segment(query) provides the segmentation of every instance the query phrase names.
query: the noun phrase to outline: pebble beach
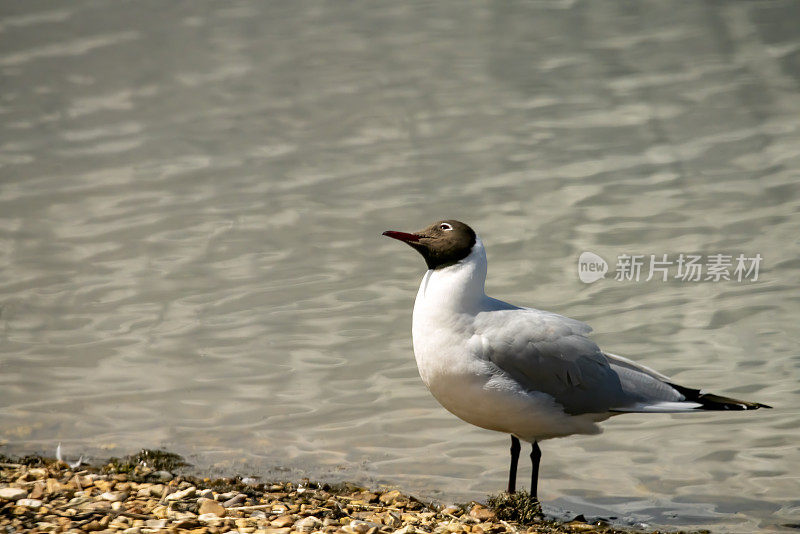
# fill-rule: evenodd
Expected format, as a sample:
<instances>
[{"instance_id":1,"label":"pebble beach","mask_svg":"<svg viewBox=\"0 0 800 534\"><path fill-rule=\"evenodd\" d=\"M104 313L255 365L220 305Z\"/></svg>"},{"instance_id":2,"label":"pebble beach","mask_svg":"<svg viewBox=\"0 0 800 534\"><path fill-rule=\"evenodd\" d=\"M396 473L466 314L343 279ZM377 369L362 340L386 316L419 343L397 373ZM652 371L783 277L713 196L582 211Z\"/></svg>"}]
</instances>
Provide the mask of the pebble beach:
<instances>
[{"instance_id":1,"label":"pebble beach","mask_svg":"<svg viewBox=\"0 0 800 534\"><path fill-rule=\"evenodd\" d=\"M161 456L153 451L143 451L138 455L122 460L112 459L100 467L81 465L73 468L61 461L37 457L18 459L1 458L0 467L0 528L2 532L59 533L97 532L131 534L149 534L159 532L190 532L198 534L242 533L273 534L307 533L312 534L512 534L596 532L611 534L637 531L623 530L601 522L592 525L581 518L564 523L545 520L537 509L526 508L524 501L507 501L508 496L495 497L487 504L474 502L443 507L425 503L396 489L373 490L350 484L330 485L303 480L298 482L265 482L248 479L211 479L182 473L180 457L166 453Z\"/></svg>"}]
</instances>

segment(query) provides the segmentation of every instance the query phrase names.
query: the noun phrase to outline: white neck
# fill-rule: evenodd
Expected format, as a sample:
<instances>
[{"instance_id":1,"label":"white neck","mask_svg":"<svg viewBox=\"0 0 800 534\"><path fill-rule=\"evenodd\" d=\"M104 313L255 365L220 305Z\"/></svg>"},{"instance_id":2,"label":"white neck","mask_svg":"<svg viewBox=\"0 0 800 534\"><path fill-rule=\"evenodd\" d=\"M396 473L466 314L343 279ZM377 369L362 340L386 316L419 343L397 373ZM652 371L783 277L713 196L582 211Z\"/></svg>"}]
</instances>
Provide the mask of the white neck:
<instances>
[{"instance_id":1,"label":"white neck","mask_svg":"<svg viewBox=\"0 0 800 534\"><path fill-rule=\"evenodd\" d=\"M420 313L424 315L434 309L440 312L446 310L457 312L477 312L486 298L484 288L487 271L487 261L484 246L478 237L469 255L455 264L443 268L428 270L424 276L417 295L414 311L415 320Z\"/></svg>"}]
</instances>

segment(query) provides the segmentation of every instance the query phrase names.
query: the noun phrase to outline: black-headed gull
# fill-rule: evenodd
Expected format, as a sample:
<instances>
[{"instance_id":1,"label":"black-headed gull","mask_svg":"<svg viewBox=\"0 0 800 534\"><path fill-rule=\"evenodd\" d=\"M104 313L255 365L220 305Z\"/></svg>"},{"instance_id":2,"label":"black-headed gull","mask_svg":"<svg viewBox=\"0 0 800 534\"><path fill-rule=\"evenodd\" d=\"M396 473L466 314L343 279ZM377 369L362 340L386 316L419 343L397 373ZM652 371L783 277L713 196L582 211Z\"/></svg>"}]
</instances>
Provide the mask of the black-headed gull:
<instances>
[{"instance_id":1,"label":"black-headed gull","mask_svg":"<svg viewBox=\"0 0 800 534\"><path fill-rule=\"evenodd\" d=\"M531 495L536 499L540 456L538 441L575 434L595 434L601 431L597 423L619 414L633 412L688 412L702 410L747 410L770 407L763 404L724 397L677 385L660 373L620 356L605 352L586 336L592 329L585 323L546 311L516 306L487 296L484 289L488 261L481 240L469 226L456 220L443 220L415 233L385 231L383 235L405 242L422 255L428 268L422 280L414 306L412 328L413 346L420 376L435 398L449 411L465 421L482 428L511 434L511 462L507 492L514 493L521 440L532 443L532 465Z\"/></svg>"}]
</instances>

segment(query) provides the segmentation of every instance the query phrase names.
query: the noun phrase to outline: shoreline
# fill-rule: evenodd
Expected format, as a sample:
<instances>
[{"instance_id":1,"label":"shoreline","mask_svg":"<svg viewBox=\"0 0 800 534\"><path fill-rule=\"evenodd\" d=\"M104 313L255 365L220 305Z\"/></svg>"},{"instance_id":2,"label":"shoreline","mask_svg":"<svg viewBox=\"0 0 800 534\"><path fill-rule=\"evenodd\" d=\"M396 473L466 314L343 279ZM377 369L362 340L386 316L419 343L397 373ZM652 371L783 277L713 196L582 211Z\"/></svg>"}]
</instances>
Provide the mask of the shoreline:
<instances>
[{"instance_id":1,"label":"shoreline","mask_svg":"<svg viewBox=\"0 0 800 534\"><path fill-rule=\"evenodd\" d=\"M489 498L489 505L475 502L439 508L394 489L368 489L350 483L328 484L302 480L298 482L267 482L245 478L211 478L184 472L188 466L180 456L163 451L143 450L123 459L111 458L99 467L84 465L71 467L60 460L38 456L11 458L0 455L0 528L10 532L100 532L130 534L149 534L157 532L191 532L195 534L219 534L237 532L245 534L289 534L294 532L316 534L514 534L596 532L609 534L660 533L619 527L603 523L591 524L579 517L569 522L559 522L544 518L538 506L523 492L510 496L503 494Z\"/></svg>"}]
</instances>

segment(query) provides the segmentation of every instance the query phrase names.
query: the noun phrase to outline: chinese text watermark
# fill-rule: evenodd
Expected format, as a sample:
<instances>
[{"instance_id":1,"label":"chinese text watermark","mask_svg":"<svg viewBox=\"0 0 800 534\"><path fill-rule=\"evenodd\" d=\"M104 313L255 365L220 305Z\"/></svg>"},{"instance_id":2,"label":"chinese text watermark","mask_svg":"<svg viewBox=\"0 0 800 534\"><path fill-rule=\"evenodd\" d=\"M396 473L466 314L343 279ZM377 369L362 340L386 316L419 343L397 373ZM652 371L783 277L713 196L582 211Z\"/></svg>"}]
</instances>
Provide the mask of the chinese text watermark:
<instances>
[{"instance_id":1,"label":"chinese text watermark","mask_svg":"<svg viewBox=\"0 0 800 534\"><path fill-rule=\"evenodd\" d=\"M758 280L760 266L763 258L759 253L749 257L743 253L729 255L720 253L704 255L679 253L671 255L667 254L621 254L617 256L613 272L615 280L620 282L631 281L639 282L654 280L667 281L671 279L687 282L709 281L713 282L728 281L742 282L747 281L754 282ZM594 253L585 251L578 258L578 278L585 283L592 283L605 277L609 270L609 265L603 258Z\"/></svg>"}]
</instances>

